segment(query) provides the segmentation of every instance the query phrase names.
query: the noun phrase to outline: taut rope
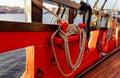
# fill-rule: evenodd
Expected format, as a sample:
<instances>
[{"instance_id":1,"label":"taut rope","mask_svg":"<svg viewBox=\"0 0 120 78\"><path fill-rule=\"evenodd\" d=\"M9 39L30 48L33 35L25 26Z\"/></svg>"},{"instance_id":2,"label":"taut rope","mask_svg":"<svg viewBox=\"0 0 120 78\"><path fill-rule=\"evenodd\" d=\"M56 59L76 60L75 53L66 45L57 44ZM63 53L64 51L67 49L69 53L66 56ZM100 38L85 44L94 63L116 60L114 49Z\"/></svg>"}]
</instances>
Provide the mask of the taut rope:
<instances>
[{"instance_id":1,"label":"taut rope","mask_svg":"<svg viewBox=\"0 0 120 78\"><path fill-rule=\"evenodd\" d=\"M37 7L41 8L41 7L48 11L48 12L52 14L60 20L64 22L67 22L61 18L57 15L44 6L37 0L32 0L32 1Z\"/></svg>"}]
</instances>

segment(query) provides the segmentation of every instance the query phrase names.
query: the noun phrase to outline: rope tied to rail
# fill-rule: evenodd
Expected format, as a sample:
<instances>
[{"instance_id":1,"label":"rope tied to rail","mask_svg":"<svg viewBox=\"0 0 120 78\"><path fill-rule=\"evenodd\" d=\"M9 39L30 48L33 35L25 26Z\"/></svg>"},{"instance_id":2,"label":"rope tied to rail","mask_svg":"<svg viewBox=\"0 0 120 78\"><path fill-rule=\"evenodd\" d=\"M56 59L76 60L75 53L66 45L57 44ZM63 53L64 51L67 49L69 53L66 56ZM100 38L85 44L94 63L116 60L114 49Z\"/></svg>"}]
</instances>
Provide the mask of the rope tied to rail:
<instances>
[{"instance_id":1,"label":"rope tied to rail","mask_svg":"<svg viewBox=\"0 0 120 78\"><path fill-rule=\"evenodd\" d=\"M116 1L113 6L111 12L110 16L109 16L107 24L107 32L104 32L101 38L99 39L102 41L99 41L101 45L102 47L102 45L106 45L106 43L108 43L113 37L116 38L116 48L118 45L118 31L117 26L118 28L117 20L117 16L114 17L113 14L113 10L118 1L119 0L116 0ZM115 30L116 30L116 31L115 32ZM114 36L114 34L115 34L115 35Z\"/></svg>"},{"instance_id":2,"label":"rope tied to rail","mask_svg":"<svg viewBox=\"0 0 120 78\"><path fill-rule=\"evenodd\" d=\"M113 13L114 15L113 10L114 8L118 1L119 0L116 0L116 1L113 6L112 8L110 17L108 21L108 27L107 25L108 28L107 35L106 39L107 37L107 41L109 41L113 34L112 28L113 30L112 26L113 27L112 25L113 21ZM117 23L117 19L115 19L116 21L115 22Z\"/></svg>"},{"instance_id":3,"label":"rope tied to rail","mask_svg":"<svg viewBox=\"0 0 120 78\"><path fill-rule=\"evenodd\" d=\"M85 33L84 29L80 29L79 26L77 26L73 24L69 24L64 20L57 15L52 12L44 6L38 1L36 0L32 0L35 5L40 8L44 8L45 9L56 17L57 17L60 23L59 22L59 26L57 30L52 34L51 39L51 43L53 51L54 56L57 64L57 66L59 70L63 76L69 76L73 74L73 73L81 64L84 52L85 45L86 39L86 31ZM62 38L64 42L64 45L65 49L64 47L65 57L67 62L68 68L69 66L72 70L71 72L66 74L67 73L64 73L60 66L60 65L58 61L55 49L54 43L53 39L54 40L55 35L57 35L57 34ZM78 57L75 64L72 63L72 61L69 48L68 37L69 36L73 35L74 34L79 34L79 47L80 51L78 55Z\"/></svg>"},{"instance_id":4,"label":"rope tied to rail","mask_svg":"<svg viewBox=\"0 0 120 78\"><path fill-rule=\"evenodd\" d=\"M46 10L50 13L52 14L60 20L64 22L67 22L61 18L57 15L44 6L37 0L32 0L32 1L36 6L40 8L44 8Z\"/></svg>"},{"instance_id":5,"label":"rope tied to rail","mask_svg":"<svg viewBox=\"0 0 120 78\"><path fill-rule=\"evenodd\" d=\"M70 25L69 25L67 30L66 33L59 27L53 34L51 37L51 42L53 51L56 61L57 65L59 69L62 74L62 75L67 76L69 76L73 74L73 73L81 64L84 53L85 44L86 38L86 31L85 33L84 29L81 29L77 26L72 24ZM54 40L53 42L54 37L56 34L60 34L58 35L63 39L64 43L64 47L66 47L64 49L67 63L68 67L69 67L74 71L72 71L68 74L64 73L61 68L57 60L57 57L56 52L54 46ZM73 34L79 34L80 35L79 38L80 36L79 41L79 47L80 51L76 62L74 65L72 62L70 53L68 40L68 36L71 36ZM82 38L81 36L82 34Z\"/></svg>"}]
</instances>

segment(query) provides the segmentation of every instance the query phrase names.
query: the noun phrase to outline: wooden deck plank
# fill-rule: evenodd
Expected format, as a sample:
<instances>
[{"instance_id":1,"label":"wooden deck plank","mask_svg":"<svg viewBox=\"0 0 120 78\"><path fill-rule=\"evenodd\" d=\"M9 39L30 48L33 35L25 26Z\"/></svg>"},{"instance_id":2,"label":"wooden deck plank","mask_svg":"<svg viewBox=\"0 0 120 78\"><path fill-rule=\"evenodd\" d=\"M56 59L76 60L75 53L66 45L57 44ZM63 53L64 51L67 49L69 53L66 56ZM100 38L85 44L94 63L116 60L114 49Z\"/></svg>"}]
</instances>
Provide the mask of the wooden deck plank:
<instances>
[{"instance_id":1,"label":"wooden deck plank","mask_svg":"<svg viewBox=\"0 0 120 78\"><path fill-rule=\"evenodd\" d=\"M118 51L118 52L111 56L107 59L98 65L87 73L80 78L120 78L120 51Z\"/></svg>"}]
</instances>

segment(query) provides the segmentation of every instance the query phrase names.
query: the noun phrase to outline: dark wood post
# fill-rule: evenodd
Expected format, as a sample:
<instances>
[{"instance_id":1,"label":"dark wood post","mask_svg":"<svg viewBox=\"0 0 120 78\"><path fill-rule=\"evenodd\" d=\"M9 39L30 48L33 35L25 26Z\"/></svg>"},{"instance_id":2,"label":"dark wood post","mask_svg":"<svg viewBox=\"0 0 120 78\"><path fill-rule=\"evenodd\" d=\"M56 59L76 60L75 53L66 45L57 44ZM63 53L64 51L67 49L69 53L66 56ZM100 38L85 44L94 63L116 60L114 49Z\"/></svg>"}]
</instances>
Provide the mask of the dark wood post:
<instances>
[{"instance_id":1,"label":"dark wood post","mask_svg":"<svg viewBox=\"0 0 120 78\"><path fill-rule=\"evenodd\" d=\"M42 23L42 12L43 12L42 8L40 9L35 5L32 3L32 22L38 22ZM42 3L43 3L43 0L37 0Z\"/></svg>"},{"instance_id":2,"label":"dark wood post","mask_svg":"<svg viewBox=\"0 0 120 78\"><path fill-rule=\"evenodd\" d=\"M74 9L73 8L69 8L69 14L68 21L71 25L74 21Z\"/></svg>"}]
</instances>

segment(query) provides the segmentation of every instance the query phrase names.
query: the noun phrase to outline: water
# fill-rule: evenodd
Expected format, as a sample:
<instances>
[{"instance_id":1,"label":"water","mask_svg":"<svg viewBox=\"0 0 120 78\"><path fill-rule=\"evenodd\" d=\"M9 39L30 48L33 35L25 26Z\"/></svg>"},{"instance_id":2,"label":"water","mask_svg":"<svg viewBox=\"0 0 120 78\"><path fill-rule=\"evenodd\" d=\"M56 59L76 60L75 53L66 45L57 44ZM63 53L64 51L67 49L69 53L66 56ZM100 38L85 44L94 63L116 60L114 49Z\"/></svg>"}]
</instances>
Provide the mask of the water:
<instances>
[{"instance_id":1,"label":"water","mask_svg":"<svg viewBox=\"0 0 120 78\"><path fill-rule=\"evenodd\" d=\"M25 22L25 14L0 14L0 20L7 21L12 21L21 22ZM51 23L50 20L52 16L52 15L48 13L44 13L46 14L43 14L43 23L46 24ZM74 24L78 24L82 22L82 16L81 16L78 14L74 22ZM104 17L102 20L101 26L104 27L105 23ZM54 23L56 21L54 20L52 23ZM116 15L119 17L120 17L120 15ZM92 19L93 21L93 16ZM55 18L55 17L54 16L54 18Z\"/></svg>"},{"instance_id":2,"label":"water","mask_svg":"<svg viewBox=\"0 0 120 78\"><path fill-rule=\"evenodd\" d=\"M23 14L0 14L0 20L7 21L14 21L21 22L25 22L25 15Z\"/></svg>"},{"instance_id":3,"label":"water","mask_svg":"<svg viewBox=\"0 0 120 78\"><path fill-rule=\"evenodd\" d=\"M21 22L25 22L25 15L23 14L0 14L0 20L6 21L10 21ZM51 14L45 13L47 14L43 14L43 23L45 24L50 23L50 20L52 16ZM76 24L80 24L78 23L82 22L82 18L81 20L82 16L78 15L77 16L74 23ZM52 23L54 23L53 21ZM103 20L103 22L104 22L104 21Z\"/></svg>"}]
</instances>

